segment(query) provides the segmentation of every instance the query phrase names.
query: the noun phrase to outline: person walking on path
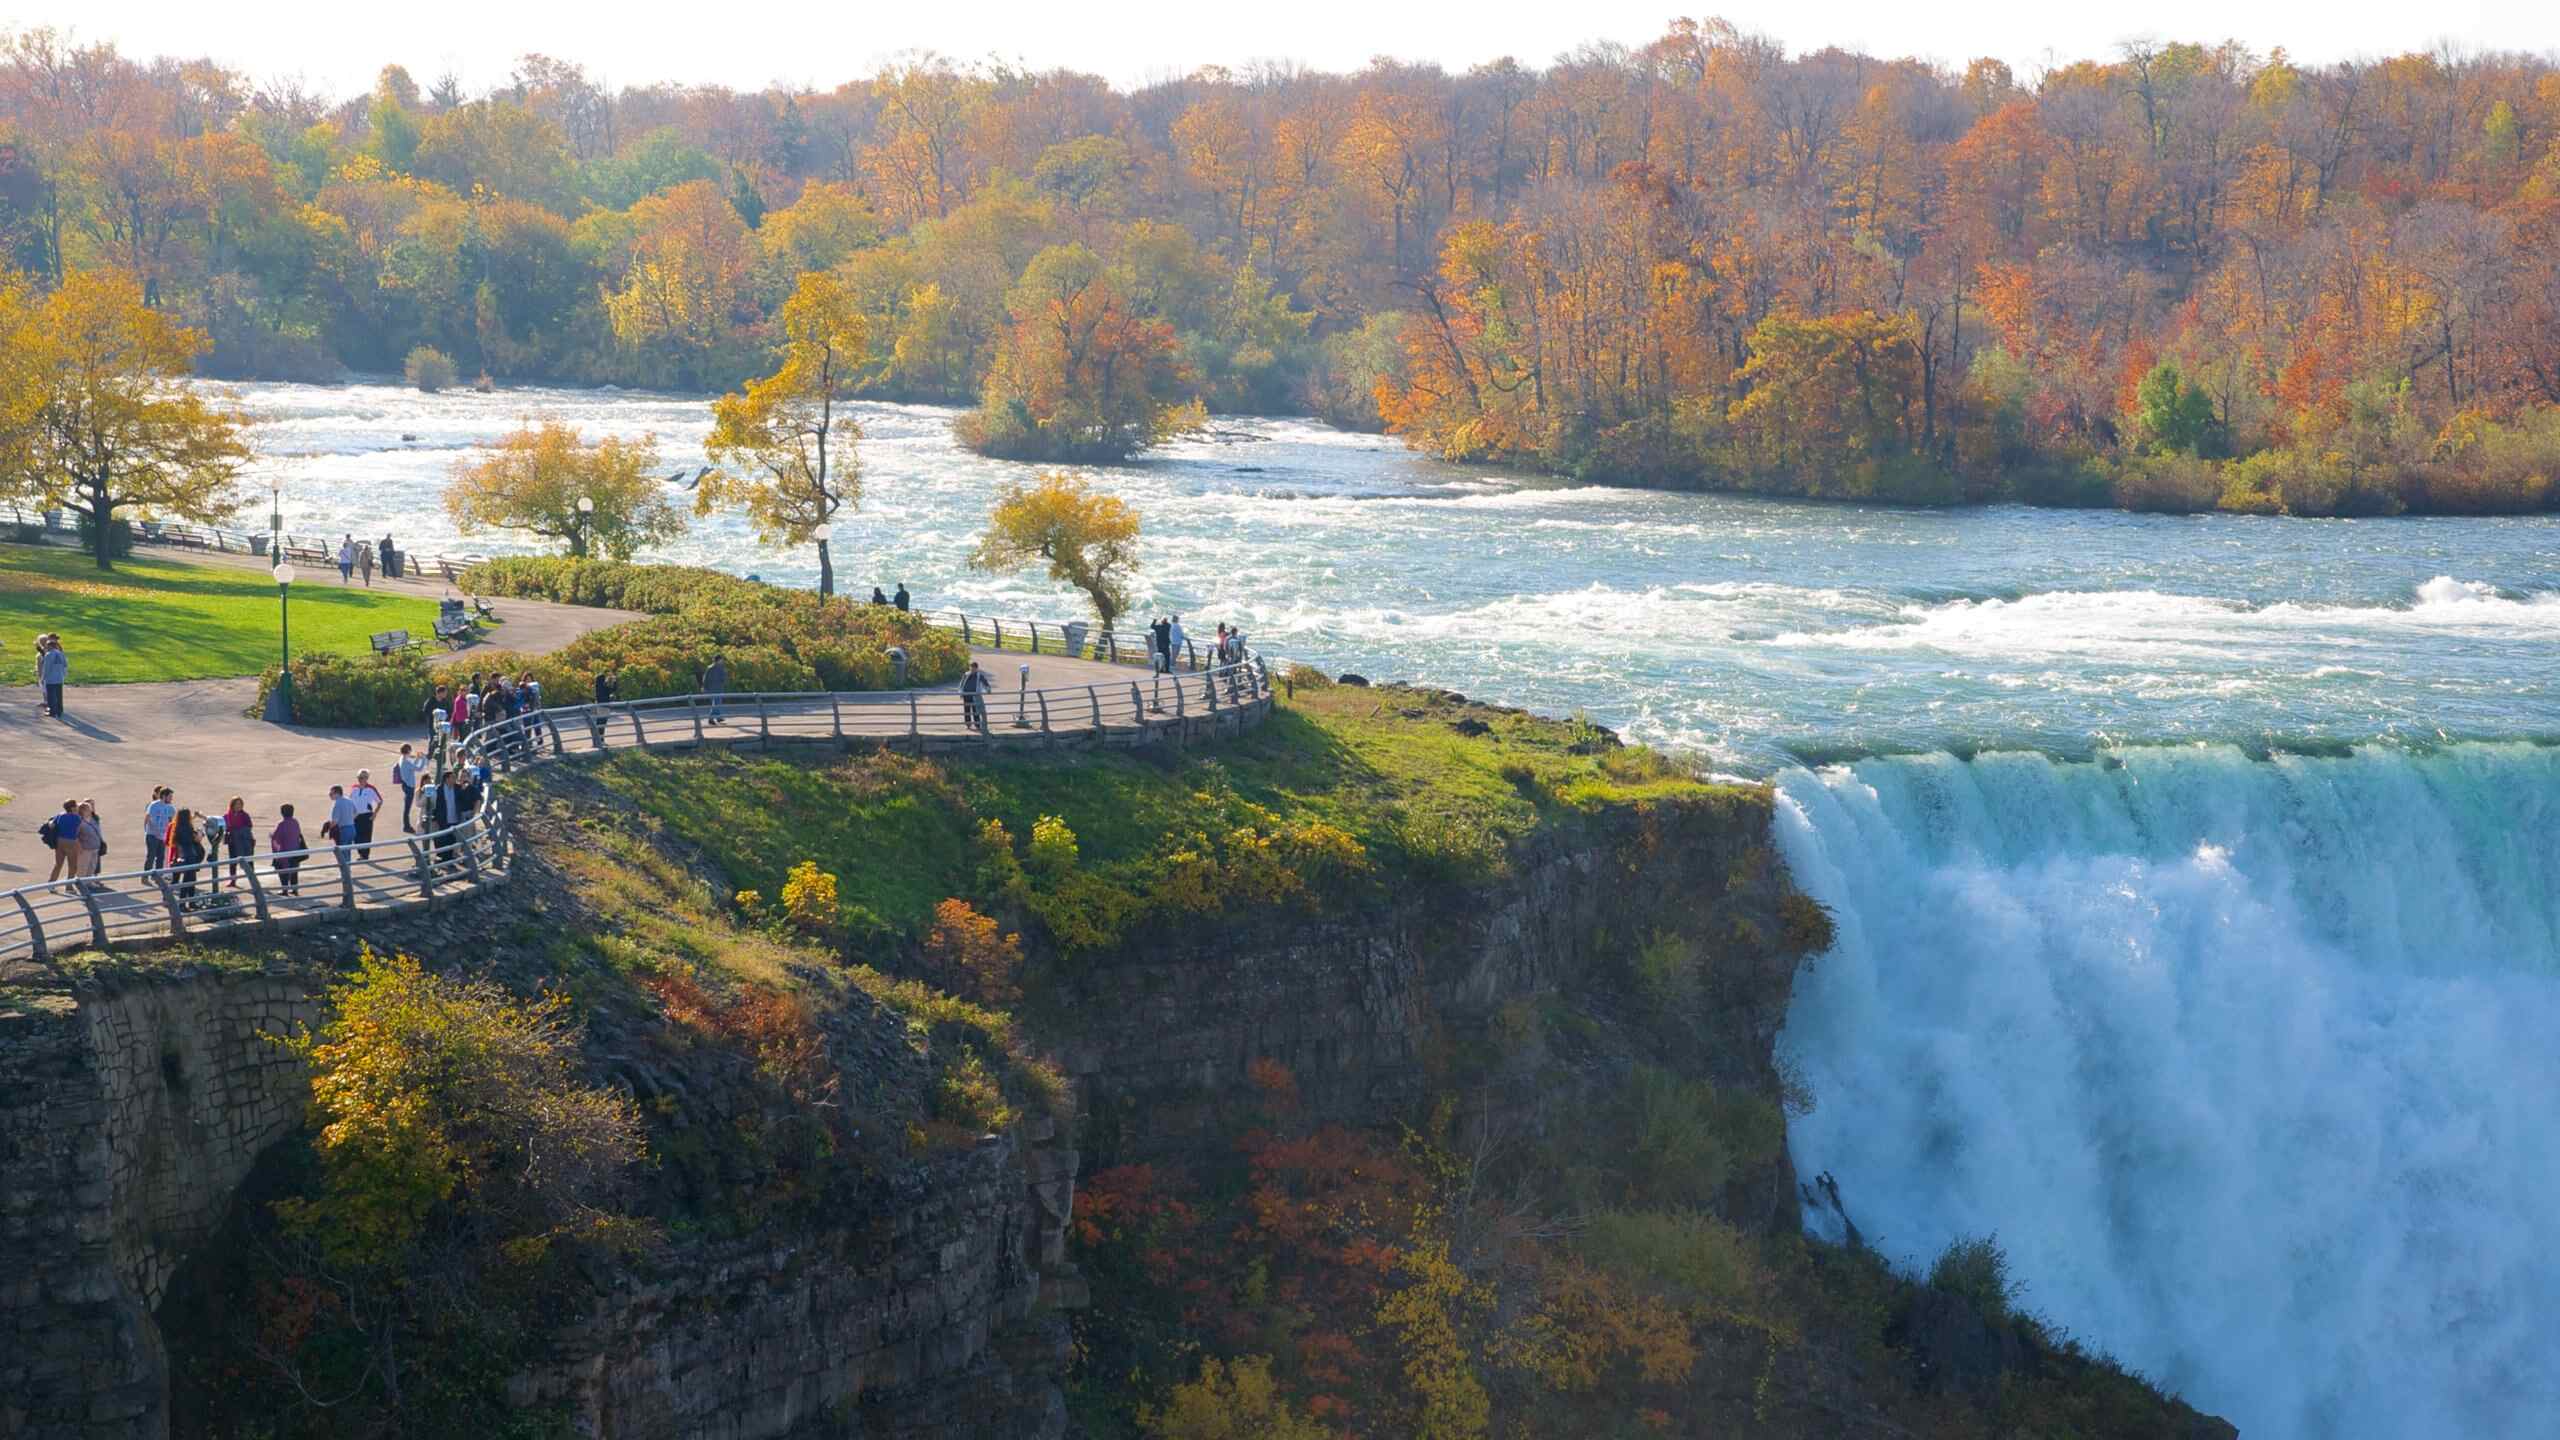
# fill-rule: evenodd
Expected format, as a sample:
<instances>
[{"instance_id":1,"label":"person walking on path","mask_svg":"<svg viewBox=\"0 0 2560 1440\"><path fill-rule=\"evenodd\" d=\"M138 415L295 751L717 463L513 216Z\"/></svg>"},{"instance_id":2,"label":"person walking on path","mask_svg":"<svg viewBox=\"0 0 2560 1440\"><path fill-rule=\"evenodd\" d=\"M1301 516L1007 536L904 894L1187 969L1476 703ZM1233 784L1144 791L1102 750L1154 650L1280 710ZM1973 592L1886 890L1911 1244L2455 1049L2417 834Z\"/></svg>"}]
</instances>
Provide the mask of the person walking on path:
<instances>
[{"instance_id":1,"label":"person walking on path","mask_svg":"<svg viewBox=\"0 0 2560 1440\"><path fill-rule=\"evenodd\" d=\"M729 680L729 673L724 654L715 652L714 660L702 675L702 688L711 698L711 724L724 724L723 703Z\"/></svg>"},{"instance_id":2,"label":"person walking on path","mask_svg":"<svg viewBox=\"0 0 2560 1440\"><path fill-rule=\"evenodd\" d=\"M107 846L93 800L84 799L79 803L76 836L78 873L83 891L93 893L102 888L93 879L99 872Z\"/></svg>"},{"instance_id":3,"label":"person walking on path","mask_svg":"<svg viewBox=\"0 0 2560 1440\"><path fill-rule=\"evenodd\" d=\"M428 740L432 743L439 722L450 720L451 702L449 686L438 682L433 694L426 703L422 715Z\"/></svg>"},{"instance_id":4,"label":"person walking on path","mask_svg":"<svg viewBox=\"0 0 2560 1440\"><path fill-rule=\"evenodd\" d=\"M423 766L415 754L412 744L404 743L400 748L400 756L392 771L392 777L403 793L402 833L414 833L412 819L416 795L416 788Z\"/></svg>"},{"instance_id":5,"label":"person walking on path","mask_svg":"<svg viewBox=\"0 0 2560 1440\"><path fill-rule=\"evenodd\" d=\"M229 876L233 888L247 888L254 850L253 822L242 796L233 796L230 800L223 818L227 853L230 859Z\"/></svg>"},{"instance_id":6,"label":"person walking on path","mask_svg":"<svg viewBox=\"0 0 2560 1440\"><path fill-rule=\"evenodd\" d=\"M911 597L907 587L902 581L897 588L893 598L893 602L898 610L905 612L911 610Z\"/></svg>"},{"instance_id":7,"label":"person walking on path","mask_svg":"<svg viewBox=\"0 0 2560 1440\"><path fill-rule=\"evenodd\" d=\"M387 533L380 538L377 547L380 566L386 578L395 580L400 578L400 569L392 537Z\"/></svg>"},{"instance_id":8,"label":"person walking on path","mask_svg":"<svg viewBox=\"0 0 2560 1440\"><path fill-rule=\"evenodd\" d=\"M354 547L357 563L357 568L367 589L372 588L376 558L375 547L356 543Z\"/></svg>"},{"instance_id":9,"label":"person walking on path","mask_svg":"<svg viewBox=\"0 0 2560 1440\"><path fill-rule=\"evenodd\" d=\"M292 804L286 802L278 807L280 818L270 837L270 854L277 857L272 861L281 894L289 896L298 894L298 873L304 859L297 853L308 848Z\"/></svg>"},{"instance_id":10,"label":"person walking on path","mask_svg":"<svg viewBox=\"0 0 2560 1440\"><path fill-rule=\"evenodd\" d=\"M597 670L593 682L593 707L588 715L591 733L596 749L603 750L606 739L606 719L605 708L613 702L616 690L616 682L612 669L608 666Z\"/></svg>"},{"instance_id":11,"label":"person walking on path","mask_svg":"<svg viewBox=\"0 0 2560 1440\"><path fill-rule=\"evenodd\" d=\"M985 693L994 687L992 676L981 667L977 661L972 660L960 683L960 692L964 700L964 724L970 729L982 735L988 732L988 720Z\"/></svg>"},{"instance_id":12,"label":"person walking on path","mask_svg":"<svg viewBox=\"0 0 2560 1440\"><path fill-rule=\"evenodd\" d=\"M329 792L330 816L324 827L324 836L342 853L353 844L356 812L354 802L346 795L344 787L332 784Z\"/></svg>"},{"instance_id":13,"label":"person walking on path","mask_svg":"<svg viewBox=\"0 0 2560 1440\"><path fill-rule=\"evenodd\" d=\"M68 661L58 636L50 633L38 638L38 677L43 687L43 702L45 710L52 718L61 719L64 715L63 689L67 681Z\"/></svg>"},{"instance_id":14,"label":"person walking on path","mask_svg":"<svg viewBox=\"0 0 2560 1440\"><path fill-rule=\"evenodd\" d=\"M369 769L360 768L346 798L355 806L354 825L356 840L362 847L358 858L369 859L375 824L383 799L380 790L371 782Z\"/></svg>"},{"instance_id":15,"label":"person walking on path","mask_svg":"<svg viewBox=\"0 0 2560 1440\"><path fill-rule=\"evenodd\" d=\"M167 840L173 876L181 902L195 898L197 871L206 858L204 843L191 809L181 808L175 812Z\"/></svg>"},{"instance_id":16,"label":"person walking on path","mask_svg":"<svg viewBox=\"0 0 2560 1440\"><path fill-rule=\"evenodd\" d=\"M145 850L146 870L157 871L165 867L167 856L167 831L176 811L170 787L160 786L154 788L152 801L145 811Z\"/></svg>"},{"instance_id":17,"label":"person walking on path","mask_svg":"<svg viewBox=\"0 0 2560 1440\"><path fill-rule=\"evenodd\" d=\"M79 879L79 854L78 841L80 826L79 801L65 798L59 812L40 828L40 838L54 851L54 862L47 883L51 884L67 878L75 880Z\"/></svg>"},{"instance_id":18,"label":"person walking on path","mask_svg":"<svg viewBox=\"0 0 2560 1440\"><path fill-rule=\"evenodd\" d=\"M342 586L351 584L356 558L356 547L352 539L352 534L348 532L343 538L337 554L337 565L341 572Z\"/></svg>"}]
</instances>

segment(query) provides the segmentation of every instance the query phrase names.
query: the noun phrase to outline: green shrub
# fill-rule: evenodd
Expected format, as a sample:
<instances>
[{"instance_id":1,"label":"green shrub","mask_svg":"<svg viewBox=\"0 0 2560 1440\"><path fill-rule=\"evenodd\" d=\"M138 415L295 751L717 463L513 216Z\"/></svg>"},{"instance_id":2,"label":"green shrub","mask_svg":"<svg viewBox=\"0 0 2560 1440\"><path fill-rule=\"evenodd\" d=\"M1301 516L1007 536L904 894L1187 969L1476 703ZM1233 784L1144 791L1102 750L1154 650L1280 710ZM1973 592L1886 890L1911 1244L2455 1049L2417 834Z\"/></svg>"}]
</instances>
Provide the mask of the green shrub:
<instances>
[{"instance_id":1,"label":"green shrub","mask_svg":"<svg viewBox=\"0 0 2560 1440\"><path fill-rule=\"evenodd\" d=\"M1586 1258L1605 1270L1650 1289L1657 1287L1727 1306L1746 1299L1758 1285L1761 1271L1750 1242L1733 1225L1693 1209L1603 1212L1590 1218L1577 1246Z\"/></svg>"},{"instance_id":2,"label":"green shrub","mask_svg":"<svg viewBox=\"0 0 2560 1440\"><path fill-rule=\"evenodd\" d=\"M1818 901L1800 891L1790 891L1779 903L1780 941L1791 954L1816 955L1830 951L1835 939L1835 926L1830 911Z\"/></svg>"},{"instance_id":3,"label":"green shrub","mask_svg":"<svg viewBox=\"0 0 2560 1440\"><path fill-rule=\"evenodd\" d=\"M1650 1206L1712 1205L1730 1179L1774 1161L1784 1143L1784 1116L1779 1104L1746 1091L1728 1091L1702 1080L1686 1080L1657 1066L1639 1065L1631 1076L1622 1101L1627 1137L1625 1164L1633 1197Z\"/></svg>"},{"instance_id":4,"label":"green shrub","mask_svg":"<svg viewBox=\"0 0 2560 1440\"><path fill-rule=\"evenodd\" d=\"M599 670L614 669L620 698L635 699L693 693L713 656L726 654L732 693L888 689L897 682L889 648L906 649L908 683L927 686L955 680L968 665L966 644L911 613L757 583L705 569L554 557L511 557L472 567L462 583L478 593L639 610L648 618L592 632L550 657L493 652L456 657L439 672L444 678L476 672L533 675L554 705L584 701Z\"/></svg>"},{"instance_id":5,"label":"green shrub","mask_svg":"<svg viewBox=\"0 0 2560 1440\"><path fill-rule=\"evenodd\" d=\"M292 709L294 724L346 728L381 728L419 723L433 685L426 658L412 652L350 656L324 652L311 652L295 657L292 663ZM258 705L262 711L278 679L278 667L271 666L261 675Z\"/></svg>"},{"instance_id":6,"label":"green shrub","mask_svg":"<svg viewBox=\"0 0 2560 1440\"><path fill-rule=\"evenodd\" d=\"M1994 1236L1988 1235L1954 1241L1935 1260L1928 1279L1930 1287L1970 1300L1985 1318L1996 1323L2011 1317L2015 1299L2024 1288L2009 1275L2007 1257Z\"/></svg>"},{"instance_id":7,"label":"green shrub","mask_svg":"<svg viewBox=\"0 0 2560 1440\"><path fill-rule=\"evenodd\" d=\"M130 520L120 517L111 520L109 530L109 550L111 558L123 558L130 555L134 544L134 528ZM94 519L86 511L78 513L76 521L79 545L84 553L94 554L96 549L96 527Z\"/></svg>"},{"instance_id":8,"label":"green shrub","mask_svg":"<svg viewBox=\"0 0 2560 1440\"><path fill-rule=\"evenodd\" d=\"M1030 869L1046 878L1058 878L1073 870L1079 855L1078 840L1073 830L1059 816L1041 815L1035 822L1031 836L1028 858Z\"/></svg>"},{"instance_id":9,"label":"green shrub","mask_svg":"<svg viewBox=\"0 0 2560 1440\"><path fill-rule=\"evenodd\" d=\"M432 393L452 387L458 379L457 367L451 358L435 347L422 345L410 350L404 360L403 373L408 385L423 392Z\"/></svg>"},{"instance_id":10,"label":"green shrub","mask_svg":"<svg viewBox=\"0 0 2560 1440\"><path fill-rule=\"evenodd\" d=\"M1418 805L1397 820L1394 837L1410 864L1427 878L1453 883L1480 883L1501 873L1507 860L1507 848L1500 837L1469 818L1442 807Z\"/></svg>"},{"instance_id":11,"label":"green shrub","mask_svg":"<svg viewBox=\"0 0 2560 1440\"><path fill-rule=\"evenodd\" d=\"M1697 993L1698 967L1696 953L1687 940L1675 932L1659 930L1637 948L1631 961L1637 986L1646 999L1659 1008L1674 1009L1689 1003Z\"/></svg>"}]
</instances>

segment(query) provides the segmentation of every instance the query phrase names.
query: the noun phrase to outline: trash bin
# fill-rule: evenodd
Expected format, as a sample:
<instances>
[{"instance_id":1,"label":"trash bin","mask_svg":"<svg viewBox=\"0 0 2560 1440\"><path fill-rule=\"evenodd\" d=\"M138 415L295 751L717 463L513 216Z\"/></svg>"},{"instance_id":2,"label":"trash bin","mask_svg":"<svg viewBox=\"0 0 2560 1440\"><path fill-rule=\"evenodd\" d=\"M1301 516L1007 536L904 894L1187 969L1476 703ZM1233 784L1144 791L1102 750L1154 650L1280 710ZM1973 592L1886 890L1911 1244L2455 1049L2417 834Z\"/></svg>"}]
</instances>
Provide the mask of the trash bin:
<instances>
[{"instance_id":1,"label":"trash bin","mask_svg":"<svg viewBox=\"0 0 2560 1440\"><path fill-rule=\"evenodd\" d=\"M1084 622L1074 622L1062 626L1062 632L1064 639L1064 653L1071 658L1078 658L1083 655L1086 636L1089 626Z\"/></svg>"}]
</instances>

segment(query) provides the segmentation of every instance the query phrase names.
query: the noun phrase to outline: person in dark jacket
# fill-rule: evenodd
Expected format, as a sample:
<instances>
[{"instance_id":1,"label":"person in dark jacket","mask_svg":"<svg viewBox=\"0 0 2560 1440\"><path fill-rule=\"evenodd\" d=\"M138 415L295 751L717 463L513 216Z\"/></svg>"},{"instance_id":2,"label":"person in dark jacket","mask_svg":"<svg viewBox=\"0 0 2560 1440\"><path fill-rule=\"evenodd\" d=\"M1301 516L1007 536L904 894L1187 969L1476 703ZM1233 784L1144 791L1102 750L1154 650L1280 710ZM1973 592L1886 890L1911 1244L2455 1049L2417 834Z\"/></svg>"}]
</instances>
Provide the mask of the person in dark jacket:
<instances>
[{"instance_id":1,"label":"person in dark jacket","mask_svg":"<svg viewBox=\"0 0 2560 1440\"><path fill-rule=\"evenodd\" d=\"M713 660L702 676L702 690L711 697L711 723L724 725L723 702L729 682L729 673L724 654L715 653Z\"/></svg>"},{"instance_id":2,"label":"person in dark jacket","mask_svg":"<svg viewBox=\"0 0 2560 1440\"><path fill-rule=\"evenodd\" d=\"M887 605L889 601L888 597L876 584L871 593L870 603L874 605Z\"/></svg>"},{"instance_id":3,"label":"person in dark jacket","mask_svg":"<svg viewBox=\"0 0 2560 1440\"><path fill-rule=\"evenodd\" d=\"M175 813L167 839L169 853L181 901L192 900L196 894L196 873L207 857L202 832L191 809L181 808Z\"/></svg>"},{"instance_id":4,"label":"person in dark jacket","mask_svg":"<svg viewBox=\"0 0 2560 1440\"><path fill-rule=\"evenodd\" d=\"M911 609L911 598L907 588L902 581L897 589L893 598L893 602L900 611L907 611Z\"/></svg>"}]
</instances>

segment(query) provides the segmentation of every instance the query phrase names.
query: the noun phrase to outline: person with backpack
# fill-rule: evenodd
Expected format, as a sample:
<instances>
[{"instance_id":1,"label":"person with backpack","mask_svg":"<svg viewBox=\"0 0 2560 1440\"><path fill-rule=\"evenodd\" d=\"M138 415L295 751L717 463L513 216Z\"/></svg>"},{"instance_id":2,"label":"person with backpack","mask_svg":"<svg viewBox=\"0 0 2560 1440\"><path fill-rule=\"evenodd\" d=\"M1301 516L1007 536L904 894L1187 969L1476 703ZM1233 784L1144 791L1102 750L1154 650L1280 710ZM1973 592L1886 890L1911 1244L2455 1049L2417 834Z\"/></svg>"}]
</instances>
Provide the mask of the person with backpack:
<instances>
[{"instance_id":1,"label":"person with backpack","mask_svg":"<svg viewBox=\"0 0 2560 1440\"><path fill-rule=\"evenodd\" d=\"M323 836L342 852L353 844L355 836L355 803L347 796L343 786L333 785L329 789L330 815L323 827Z\"/></svg>"},{"instance_id":2,"label":"person with backpack","mask_svg":"<svg viewBox=\"0 0 2560 1440\"><path fill-rule=\"evenodd\" d=\"M157 786L152 793L153 797L145 816L145 848L146 870L158 871L166 864L166 833L175 812L170 786Z\"/></svg>"},{"instance_id":3,"label":"person with backpack","mask_svg":"<svg viewBox=\"0 0 2560 1440\"><path fill-rule=\"evenodd\" d=\"M79 879L79 801L65 798L59 812L45 821L38 829L38 840L53 852L54 860L48 884L67 878Z\"/></svg>"},{"instance_id":4,"label":"person with backpack","mask_svg":"<svg viewBox=\"0 0 2560 1440\"><path fill-rule=\"evenodd\" d=\"M197 871L207 857L204 842L191 809L179 808L174 814L167 841L172 870L172 880L178 887L178 895L181 902L191 901L197 893L196 881Z\"/></svg>"},{"instance_id":5,"label":"person with backpack","mask_svg":"<svg viewBox=\"0 0 2560 1440\"><path fill-rule=\"evenodd\" d=\"M308 848L291 803L279 805L280 819L270 835L270 854L276 857L272 862L280 894L290 896L298 894L298 873L304 858L298 853Z\"/></svg>"},{"instance_id":6,"label":"person with backpack","mask_svg":"<svg viewBox=\"0 0 2560 1440\"><path fill-rule=\"evenodd\" d=\"M399 758L392 769L392 777L403 792L404 798L402 820L402 833L415 833L412 821L416 795L416 788L423 770L423 762L416 756L412 745L405 743L400 746Z\"/></svg>"}]
</instances>

